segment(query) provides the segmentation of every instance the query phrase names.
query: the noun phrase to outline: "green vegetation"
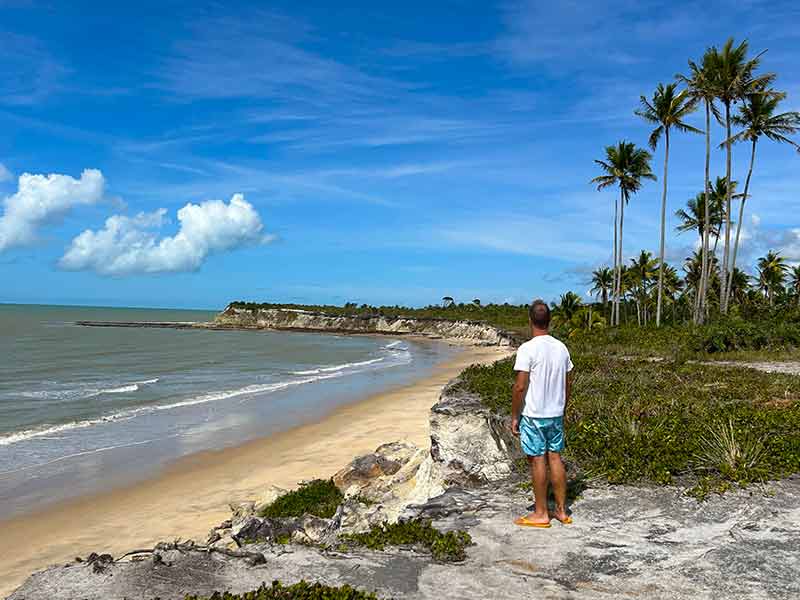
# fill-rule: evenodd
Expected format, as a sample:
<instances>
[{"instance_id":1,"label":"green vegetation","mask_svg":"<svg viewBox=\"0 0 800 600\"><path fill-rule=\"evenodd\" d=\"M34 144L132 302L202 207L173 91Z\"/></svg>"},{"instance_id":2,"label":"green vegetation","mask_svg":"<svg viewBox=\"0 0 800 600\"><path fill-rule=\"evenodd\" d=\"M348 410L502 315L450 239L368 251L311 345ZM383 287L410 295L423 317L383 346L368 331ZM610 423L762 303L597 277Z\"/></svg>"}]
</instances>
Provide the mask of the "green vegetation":
<instances>
[{"instance_id":1,"label":"green vegetation","mask_svg":"<svg viewBox=\"0 0 800 600\"><path fill-rule=\"evenodd\" d=\"M386 546L411 546L422 548L430 553L435 560L442 562L457 562L466 559L466 549L472 542L470 535L463 531L453 531L444 533L431 526L430 521L418 519L389 524L374 525L368 532L341 536L342 541L376 550L384 550Z\"/></svg>"},{"instance_id":2,"label":"green vegetation","mask_svg":"<svg viewBox=\"0 0 800 600\"><path fill-rule=\"evenodd\" d=\"M276 580L270 585L262 584L258 589L240 594L214 592L211 596L186 595L184 600L378 600L377 596L371 593L359 591L347 585L339 587L332 587L317 583L312 584L304 581L288 586L283 585Z\"/></svg>"},{"instance_id":3,"label":"green vegetation","mask_svg":"<svg viewBox=\"0 0 800 600\"><path fill-rule=\"evenodd\" d=\"M800 377L770 374L743 368L722 367L670 361L624 360L603 354L579 354L574 357L576 367L572 401L567 412L567 449L564 456L574 461L589 477L601 477L612 483L648 481L664 484L679 480L694 486L693 493L702 497L710 490L722 490L731 484L741 485L783 477L800 471ZM486 404L494 410L509 413L513 372L512 360L504 360L488 366L474 366L467 369L460 384L466 390L480 394Z\"/></svg>"},{"instance_id":4,"label":"green vegetation","mask_svg":"<svg viewBox=\"0 0 800 600\"><path fill-rule=\"evenodd\" d=\"M332 518L343 499L343 495L331 480L325 480L317 479L300 485L298 489L287 493L279 497L261 511L260 516L269 518L298 517L309 514L322 518Z\"/></svg>"}]
</instances>

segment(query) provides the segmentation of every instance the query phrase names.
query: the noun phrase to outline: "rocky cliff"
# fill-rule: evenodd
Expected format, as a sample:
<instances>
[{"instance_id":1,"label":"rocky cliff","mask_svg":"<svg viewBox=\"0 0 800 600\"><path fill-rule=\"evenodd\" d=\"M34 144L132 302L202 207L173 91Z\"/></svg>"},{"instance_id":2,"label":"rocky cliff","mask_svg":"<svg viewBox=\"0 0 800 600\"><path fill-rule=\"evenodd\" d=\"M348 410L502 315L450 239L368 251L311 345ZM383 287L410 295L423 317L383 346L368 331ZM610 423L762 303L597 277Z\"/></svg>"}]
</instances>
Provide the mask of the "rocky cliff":
<instances>
[{"instance_id":1,"label":"rocky cliff","mask_svg":"<svg viewBox=\"0 0 800 600\"><path fill-rule=\"evenodd\" d=\"M400 335L406 334L423 336L436 339L448 339L478 345L514 346L513 334L482 322L472 321L453 321L441 319L422 319L399 316L393 317L379 315L363 316L359 315L342 316L292 309L254 309L240 308L230 305L214 319L214 327L225 327L255 329L293 330L343 333L379 334Z\"/></svg>"},{"instance_id":2,"label":"rocky cliff","mask_svg":"<svg viewBox=\"0 0 800 600\"><path fill-rule=\"evenodd\" d=\"M345 498L332 518L267 519L255 514L282 491L270 488L263 496L233 506L232 518L213 530L205 543L163 543L148 553L139 551L121 559L102 554L33 575L9 600L85 599L90 600L178 599L188 592L208 594L214 590L248 591L275 579L290 583L301 579L373 590L381 597L417 600L526 599L532 596L571 599L608 599L626 597L681 599L798 598L800 590L800 479L794 478L773 484L768 488L737 491L701 504L674 488L594 485L572 503L574 525L527 531L513 525L513 518L531 509L530 493L521 485L526 478L516 467L519 455L504 418L489 412L477 398L450 384L431 411L431 449L420 449L403 442L386 443L371 454L356 458L333 477ZM467 529L474 543L462 564L436 563L429 556L404 547L378 551L362 549L337 550L338 535L367 530L372 523L419 518L429 519L441 530Z\"/></svg>"}]
</instances>

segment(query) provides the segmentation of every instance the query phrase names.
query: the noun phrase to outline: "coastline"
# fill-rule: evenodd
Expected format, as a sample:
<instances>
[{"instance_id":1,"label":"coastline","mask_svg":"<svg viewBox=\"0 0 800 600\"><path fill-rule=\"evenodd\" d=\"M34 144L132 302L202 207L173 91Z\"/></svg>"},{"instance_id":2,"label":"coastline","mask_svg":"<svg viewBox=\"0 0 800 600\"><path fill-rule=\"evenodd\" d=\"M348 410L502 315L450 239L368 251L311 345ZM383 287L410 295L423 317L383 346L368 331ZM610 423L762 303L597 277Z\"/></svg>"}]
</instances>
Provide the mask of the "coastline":
<instances>
[{"instance_id":1,"label":"coastline","mask_svg":"<svg viewBox=\"0 0 800 600\"><path fill-rule=\"evenodd\" d=\"M465 347L453 358L436 366L433 373L413 383L340 407L320 420L226 449L200 452L178 460L154 478L131 485L57 504L43 510L1 521L5 542L0 553L0 595L6 596L36 570L95 552L116 555L136 547L150 547L159 541L180 538L204 539L209 529L231 515L227 503L256 497L270 485L293 489L300 480L331 476L356 456L370 452L382 443L402 439L424 447L428 445L429 408L437 401L442 387L469 364L492 361L508 354L509 350L496 347Z\"/></svg>"}]
</instances>

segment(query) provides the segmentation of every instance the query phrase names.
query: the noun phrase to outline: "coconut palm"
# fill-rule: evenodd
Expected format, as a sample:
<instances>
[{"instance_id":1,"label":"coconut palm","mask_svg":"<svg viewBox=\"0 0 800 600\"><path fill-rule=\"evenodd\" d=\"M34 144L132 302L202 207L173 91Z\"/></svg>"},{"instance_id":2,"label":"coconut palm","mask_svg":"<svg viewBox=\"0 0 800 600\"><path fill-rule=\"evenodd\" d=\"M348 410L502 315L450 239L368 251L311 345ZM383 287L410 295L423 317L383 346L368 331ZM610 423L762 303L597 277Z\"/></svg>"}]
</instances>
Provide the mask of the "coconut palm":
<instances>
[{"instance_id":1,"label":"coconut palm","mask_svg":"<svg viewBox=\"0 0 800 600\"><path fill-rule=\"evenodd\" d=\"M790 280L788 286L790 293L794 296L797 306L800 307L800 264L791 268L790 275Z\"/></svg>"},{"instance_id":2,"label":"coconut palm","mask_svg":"<svg viewBox=\"0 0 800 600\"><path fill-rule=\"evenodd\" d=\"M569 337L572 337L581 331L592 331L606 327L606 319L595 311L592 311L590 307L580 307L572 316L568 321L569 333Z\"/></svg>"},{"instance_id":3,"label":"coconut palm","mask_svg":"<svg viewBox=\"0 0 800 600\"><path fill-rule=\"evenodd\" d=\"M747 57L749 46L747 40L735 47L733 38L729 38L721 49L712 48L711 59L711 73L712 87L717 99L724 109L724 113L716 115L720 124L724 124L726 133L724 145L726 150L726 182L730 183L732 166L732 139L731 127L732 121L731 106L746 96L764 89L774 80L774 74L755 75L762 53L751 59ZM729 184L725 205L726 223L720 289L720 308L722 313L727 313L727 283L730 270L731 198L731 188Z\"/></svg>"},{"instance_id":4,"label":"coconut palm","mask_svg":"<svg viewBox=\"0 0 800 600\"><path fill-rule=\"evenodd\" d=\"M628 270L629 281L637 307L637 316L639 324L646 324L648 319L648 313L647 309L651 290L656 281L656 275L659 270L659 261L653 257L651 253L646 251L642 250L639 256L631 260Z\"/></svg>"},{"instance_id":5,"label":"coconut palm","mask_svg":"<svg viewBox=\"0 0 800 600\"><path fill-rule=\"evenodd\" d=\"M552 304L552 308L555 315L558 316L561 321L569 321L576 312L581 308L582 304L580 296L571 291L568 291L560 296L558 304Z\"/></svg>"},{"instance_id":6,"label":"coconut palm","mask_svg":"<svg viewBox=\"0 0 800 600\"><path fill-rule=\"evenodd\" d=\"M665 265L663 287L665 297L669 300L672 305L672 320L674 324L677 320L676 309L679 296L685 287L684 281L679 276L676 269L669 265Z\"/></svg>"},{"instance_id":7,"label":"coconut palm","mask_svg":"<svg viewBox=\"0 0 800 600\"><path fill-rule=\"evenodd\" d=\"M734 266L730 276L729 289L730 298L740 304L744 304L750 285L750 277L745 272Z\"/></svg>"},{"instance_id":8,"label":"coconut palm","mask_svg":"<svg viewBox=\"0 0 800 600\"><path fill-rule=\"evenodd\" d=\"M800 152L800 146L787 136L795 135L800 127L800 113L796 112L775 113L781 101L786 98L786 93L771 90L759 90L746 96L739 108L739 114L733 117L734 124L743 128L739 133L726 140L727 144L745 141L751 142L751 156L743 194L739 209L739 214L731 264L731 270L735 270L743 216L744 206L747 199L754 163L757 143L762 136L776 142L789 144Z\"/></svg>"},{"instance_id":9,"label":"coconut palm","mask_svg":"<svg viewBox=\"0 0 800 600\"><path fill-rule=\"evenodd\" d=\"M697 102L686 90L677 91L677 83L671 83L666 85L659 83L651 101L644 96L640 97L641 108L634 113L649 123L656 125L649 138L649 144L652 150L656 148L663 134L665 142L663 184L661 211L661 230L659 260L659 270L656 317L656 327L660 326L663 289L666 225L667 184L670 143L670 133L673 128L681 132L701 133L700 130L684 122L685 117L695 111Z\"/></svg>"},{"instance_id":10,"label":"coconut palm","mask_svg":"<svg viewBox=\"0 0 800 600\"><path fill-rule=\"evenodd\" d=\"M650 161L652 157L650 153L643 149L637 148L632 142L620 141L617 145L606 147L606 160L594 160L606 174L593 178L590 183L596 184L598 191L613 186L618 186L620 191L619 201L615 201L614 237L615 245L615 265L616 279L614 289L614 304L612 318L612 324L619 325L619 306L621 291L621 271L623 252L623 240L624 210L632 195L641 189L643 179L656 179L651 170Z\"/></svg>"},{"instance_id":11,"label":"coconut palm","mask_svg":"<svg viewBox=\"0 0 800 600\"><path fill-rule=\"evenodd\" d=\"M771 306L773 305L775 293L782 289L789 267L785 262L784 258L774 251L769 251L765 256L758 259L757 267L758 269L758 282L759 288L764 294Z\"/></svg>"},{"instance_id":12,"label":"coconut palm","mask_svg":"<svg viewBox=\"0 0 800 600\"><path fill-rule=\"evenodd\" d=\"M710 137L711 117L712 111L716 116L717 112L715 103L716 95L713 83L713 59L715 50L710 48L705 51L702 61L699 65L692 60L688 61L689 71L689 76L678 74L676 78L686 84L690 95L697 101L703 103L705 111L705 135L704 204L705 213L703 221L706 227L701 235L702 241L702 251L701 270L698 291L695 295L693 319L697 325L704 319L709 275L709 258L711 227L712 221L710 211L711 206L710 197L710 156L711 146Z\"/></svg>"},{"instance_id":13,"label":"coconut palm","mask_svg":"<svg viewBox=\"0 0 800 600\"><path fill-rule=\"evenodd\" d=\"M604 309L607 307L609 295L612 289L614 280L613 270L607 267L602 267L593 271L591 282L593 286L590 291L591 294L599 298L603 305Z\"/></svg>"},{"instance_id":14,"label":"coconut palm","mask_svg":"<svg viewBox=\"0 0 800 600\"><path fill-rule=\"evenodd\" d=\"M685 259L683 268L685 281L688 288L692 291L695 296L701 292L702 277L704 276L702 270L702 250L697 250L690 256ZM711 284L717 285L719 272L717 255L711 254L708 268L709 272L706 291L710 291L714 289ZM707 311L710 302L706 302L703 306L703 310ZM714 295L709 298L714 299Z\"/></svg>"},{"instance_id":15,"label":"coconut palm","mask_svg":"<svg viewBox=\"0 0 800 600\"><path fill-rule=\"evenodd\" d=\"M693 230L697 231L702 246L706 229L705 223L706 215L709 215L710 223L709 231L711 235L718 239L720 234L720 229L724 218L722 202L717 202L717 197L709 195L707 191L698 193L695 197L687 200L687 209L678 209L674 214L679 218L680 224L675 229L680 233ZM706 197L709 197L711 206L706 211Z\"/></svg>"}]
</instances>

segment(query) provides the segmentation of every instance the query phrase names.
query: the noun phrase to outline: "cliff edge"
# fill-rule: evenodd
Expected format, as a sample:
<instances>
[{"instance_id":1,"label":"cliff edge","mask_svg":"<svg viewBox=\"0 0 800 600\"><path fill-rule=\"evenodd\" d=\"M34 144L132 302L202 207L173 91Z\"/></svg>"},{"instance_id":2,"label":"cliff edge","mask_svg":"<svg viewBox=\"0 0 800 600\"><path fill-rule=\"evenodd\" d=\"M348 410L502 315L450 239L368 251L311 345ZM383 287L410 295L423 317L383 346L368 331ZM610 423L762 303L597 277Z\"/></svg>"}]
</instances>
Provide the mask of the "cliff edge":
<instances>
[{"instance_id":1,"label":"cliff edge","mask_svg":"<svg viewBox=\"0 0 800 600\"><path fill-rule=\"evenodd\" d=\"M478 345L509 347L517 344L513 334L486 323L477 321L416 318L400 316L370 315L357 315L343 316L295 309L275 308L244 308L231 305L217 315L212 323L215 328L269 329L274 330L303 331L360 334L415 335L436 339L443 339Z\"/></svg>"}]
</instances>

